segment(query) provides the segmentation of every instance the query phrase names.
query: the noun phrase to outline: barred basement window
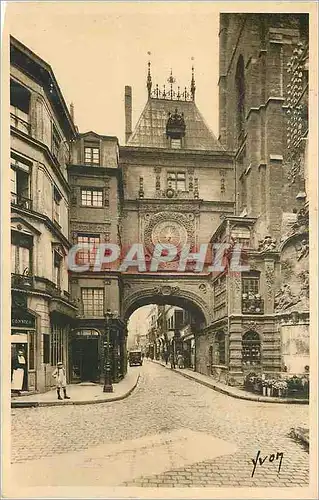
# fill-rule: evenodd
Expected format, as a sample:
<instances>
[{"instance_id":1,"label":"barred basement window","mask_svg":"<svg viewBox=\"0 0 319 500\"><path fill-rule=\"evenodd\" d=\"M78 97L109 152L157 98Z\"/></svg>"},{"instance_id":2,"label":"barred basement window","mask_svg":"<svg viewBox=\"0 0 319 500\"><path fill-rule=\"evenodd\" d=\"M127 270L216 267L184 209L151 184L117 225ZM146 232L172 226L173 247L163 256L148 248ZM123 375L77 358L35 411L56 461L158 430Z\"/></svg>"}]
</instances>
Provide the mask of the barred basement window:
<instances>
[{"instance_id":1,"label":"barred basement window","mask_svg":"<svg viewBox=\"0 0 319 500\"><path fill-rule=\"evenodd\" d=\"M55 367L58 362L63 362L63 345L64 341L63 330L60 326L56 324L52 324L51 329L51 335L50 352L51 350L50 357L51 365Z\"/></svg>"}]
</instances>

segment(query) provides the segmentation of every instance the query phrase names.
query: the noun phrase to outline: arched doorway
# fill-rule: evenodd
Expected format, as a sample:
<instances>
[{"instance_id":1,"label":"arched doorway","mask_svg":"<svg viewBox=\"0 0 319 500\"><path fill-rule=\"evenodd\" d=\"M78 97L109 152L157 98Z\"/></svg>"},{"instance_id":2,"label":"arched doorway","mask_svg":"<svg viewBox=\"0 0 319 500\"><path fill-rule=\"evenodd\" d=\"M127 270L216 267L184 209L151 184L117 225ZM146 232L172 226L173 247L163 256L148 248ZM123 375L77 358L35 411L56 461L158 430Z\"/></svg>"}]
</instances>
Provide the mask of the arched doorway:
<instances>
[{"instance_id":1,"label":"arched doorway","mask_svg":"<svg viewBox=\"0 0 319 500\"><path fill-rule=\"evenodd\" d=\"M71 344L71 360L72 372L71 377L73 382L89 382L96 383L99 381L100 373L100 357L99 353L100 331L96 329L78 328L80 329L73 330Z\"/></svg>"}]
</instances>

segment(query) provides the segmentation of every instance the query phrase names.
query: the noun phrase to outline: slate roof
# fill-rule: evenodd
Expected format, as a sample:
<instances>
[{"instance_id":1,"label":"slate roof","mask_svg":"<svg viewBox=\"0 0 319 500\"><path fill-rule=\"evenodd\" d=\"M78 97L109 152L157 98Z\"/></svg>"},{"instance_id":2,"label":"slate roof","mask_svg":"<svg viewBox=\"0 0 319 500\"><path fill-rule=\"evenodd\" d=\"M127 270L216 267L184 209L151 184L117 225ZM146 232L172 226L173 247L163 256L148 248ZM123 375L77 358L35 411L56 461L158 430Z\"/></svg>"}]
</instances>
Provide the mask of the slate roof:
<instances>
[{"instance_id":1,"label":"slate roof","mask_svg":"<svg viewBox=\"0 0 319 500\"><path fill-rule=\"evenodd\" d=\"M168 117L168 112L173 113L177 107L178 113L184 113L184 118L186 125L186 130L183 149L196 150L214 150L219 151L224 149L217 139L207 126L194 101L181 101L153 98L149 98L133 132L128 141L127 146L159 148L170 148L169 143L166 137L166 124Z\"/></svg>"}]
</instances>

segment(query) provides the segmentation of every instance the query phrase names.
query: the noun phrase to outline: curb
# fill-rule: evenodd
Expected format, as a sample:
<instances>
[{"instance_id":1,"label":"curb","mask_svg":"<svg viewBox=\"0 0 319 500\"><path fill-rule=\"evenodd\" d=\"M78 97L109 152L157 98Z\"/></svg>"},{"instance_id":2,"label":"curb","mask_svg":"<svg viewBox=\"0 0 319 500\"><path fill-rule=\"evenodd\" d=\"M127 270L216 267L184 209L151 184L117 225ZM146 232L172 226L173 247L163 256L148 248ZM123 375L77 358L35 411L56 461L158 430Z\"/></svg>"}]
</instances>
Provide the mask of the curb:
<instances>
[{"instance_id":1,"label":"curb","mask_svg":"<svg viewBox=\"0 0 319 500\"><path fill-rule=\"evenodd\" d=\"M272 403L293 404L309 404L309 400L305 399L297 399L289 398L285 399L281 398L271 397L258 396L242 394L237 394L233 393L225 388L217 386L212 382L201 380L186 373L184 373L175 369L174 372L177 373L185 378L189 379L223 394L233 397L233 398L258 402ZM150 360L154 363L163 367L164 368L169 368L153 360Z\"/></svg>"},{"instance_id":2,"label":"curb","mask_svg":"<svg viewBox=\"0 0 319 500\"><path fill-rule=\"evenodd\" d=\"M309 451L309 437L308 438L307 436L304 429L300 428L292 428L291 431L291 437L292 437L308 448ZM309 431L308 432L308 436L309 436Z\"/></svg>"},{"instance_id":3,"label":"curb","mask_svg":"<svg viewBox=\"0 0 319 500\"><path fill-rule=\"evenodd\" d=\"M11 401L11 408L21 408L42 407L63 406L80 405L97 404L113 402L125 399L133 392L136 387L138 383L140 378L140 373L136 379L133 386L125 393L121 395L111 397L107 399L92 400L74 401L69 401L69 400L61 402L55 401L41 402L33 401L27 402Z\"/></svg>"}]
</instances>

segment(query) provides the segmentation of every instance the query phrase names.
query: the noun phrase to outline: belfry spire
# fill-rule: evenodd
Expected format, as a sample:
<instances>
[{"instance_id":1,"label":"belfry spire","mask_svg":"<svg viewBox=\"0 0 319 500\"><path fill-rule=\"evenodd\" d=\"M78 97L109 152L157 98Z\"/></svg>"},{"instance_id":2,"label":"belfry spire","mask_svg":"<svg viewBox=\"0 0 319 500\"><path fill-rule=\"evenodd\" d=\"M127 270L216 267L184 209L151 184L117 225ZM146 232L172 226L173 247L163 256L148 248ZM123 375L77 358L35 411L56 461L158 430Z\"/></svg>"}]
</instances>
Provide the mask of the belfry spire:
<instances>
[{"instance_id":1,"label":"belfry spire","mask_svg":"<svg viewBox=\"0 0 319 500\"><path fill-rule=\"evenodd\" d=\"M151 66L150 59L148 62L148 66L147 83L148 97L152 96L151 95L152 87L152 81L150 68ZM151 54L151 52L148 52L149 57Z\"/></svg>"}]
</instances>

